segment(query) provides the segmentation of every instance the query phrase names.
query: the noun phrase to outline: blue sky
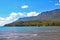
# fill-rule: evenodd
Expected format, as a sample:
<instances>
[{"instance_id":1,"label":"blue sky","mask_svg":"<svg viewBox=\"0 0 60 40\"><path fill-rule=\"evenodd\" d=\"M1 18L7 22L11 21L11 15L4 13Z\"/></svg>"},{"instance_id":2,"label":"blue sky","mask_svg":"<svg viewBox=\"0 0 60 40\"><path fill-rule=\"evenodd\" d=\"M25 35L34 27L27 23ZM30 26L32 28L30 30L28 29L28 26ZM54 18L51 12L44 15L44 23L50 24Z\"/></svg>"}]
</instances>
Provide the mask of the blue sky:
<instances>
[{"instance_id":1,"label":"blue sky","mask_svg":"<svg viewBox=\"0 0 60 40\"><path fill-rule=\"evenodd\" d=\"M23 17L23 16L36 16L38 14L45 11L49 11L49 10L58 9L60 8L60 0L0 0L0 20L2 19L5 19L5 18L10 18L10 19L13 19L18 13L20 16L16 17L17 19L18 17ZM13 18L10 17L14 16ZM11 20L10 21L11 21ZM1 21L0 21L1 22ZM5 21L4 22L5 22Z\"/></svg>"},{"instance_id":2,"label":"blue sky","mask_svg":"<svg viewBox=\"0 0 60 40\"><path fill-rule=\"evenodd\" d=\"M0 0L0 17L4 17L8 16L11 12L32 12L30 11L42 12L48 10L50 10L60 8L60 6L57 6L54 4L58 3L58 0ZM29 7L27 9L23 9L20 7L24 5L28 5Z\"/></svg>"}]
</instances>

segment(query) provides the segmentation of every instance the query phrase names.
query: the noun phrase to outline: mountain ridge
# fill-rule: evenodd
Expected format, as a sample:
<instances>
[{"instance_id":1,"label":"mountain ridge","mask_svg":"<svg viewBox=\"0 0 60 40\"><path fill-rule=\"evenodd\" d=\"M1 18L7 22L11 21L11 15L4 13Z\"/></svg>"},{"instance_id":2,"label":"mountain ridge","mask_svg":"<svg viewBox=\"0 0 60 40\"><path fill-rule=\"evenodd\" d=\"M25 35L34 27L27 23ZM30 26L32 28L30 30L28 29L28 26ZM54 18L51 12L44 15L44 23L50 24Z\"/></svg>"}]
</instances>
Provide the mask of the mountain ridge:
<instances>
[{"instance_id":1,"label":"mountain ridge","mask_svg":"<svg viewBox=\"0 0 60 40\"><path fill-rule=\"evenodd\" d=\"M40 14L36 16L27 17L21 18L20 18L16 21L23 21L34 20L38 19L42 20L53 19L54 19L54 18L54 17L58 17L54 15L58 10L59 12L59 18L60 16L60 9L56 9L54 10L43 12ZM55 18L56 20L58 18Z\"/></svg>"}]
</instances>

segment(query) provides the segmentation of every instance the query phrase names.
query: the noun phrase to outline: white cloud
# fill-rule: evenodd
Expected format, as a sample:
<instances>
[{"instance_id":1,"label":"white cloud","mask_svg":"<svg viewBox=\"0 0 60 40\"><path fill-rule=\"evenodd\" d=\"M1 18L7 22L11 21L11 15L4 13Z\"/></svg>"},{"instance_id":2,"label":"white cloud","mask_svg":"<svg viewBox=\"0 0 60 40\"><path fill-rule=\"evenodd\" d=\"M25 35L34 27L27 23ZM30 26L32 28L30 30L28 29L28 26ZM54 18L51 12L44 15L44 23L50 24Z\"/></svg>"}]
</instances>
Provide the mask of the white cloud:
<instances>
[{"instance_id":1,"label":"white cloud","mask_svg":"<svg viewBox=\"0 0 60 40\"><path fill-rule=\"evenodd\" d=\"M60 3L60 0L59 1Z\"/></svg>"},{"instance_id":2,"label":"white cloud","mask_svg":"<svg viewBox=\"0 0 60 40\"><path fill-rule=\"evenodd\" d=\"M25 9L23 8L28 8L28 5L24 5L20 7L22 8Z\"/></svg>"},{"instance_id":3,"label":"white cloud","mask_svg":"<svg viewBox=\"0 0 60 40\"><path fill-rule=\"evenodd\" d=\"M27 16L36 16L40 13L34 12L31 12L27 13Z\"/></svg>"},{"instance_id":4,"label":"white cloud","mask_svg":"<svg viewBox=\"0 0 60 40\"><path fill-rule=\"evenodd\" d=\"M1 17L0 16L0 21L5 19Z\"/></svg>"},{"instance_id":5,"label":"white cloud","mask_svg":"<svg viewBox=\"0 0 60 40\"><path fill-rule=\"evenodd\" d=\"M0 17L0 26L2 26L9 23L13 22L15 19L15 18L17 15L17 14L13 12L10 14L11 15L5 18Z\"/></svg>"},{"instance_id":6,"label":"white cloud","mask_svg":"<svg viewBox=\"0 0 60 40\"><path fill-rule=\"evenodd\" d=\"M11 20L17 16L17 13L13 12L9 15L11 16L6 17L7 20Z\"/></svg>"},{"instance_id":7,"label":"white cloud","mask_svg":"<svg viewBox=\"0 0 60 40\"><path fill-rule=\"evenodd\" d=\"M34 12L30 12L25 14L20 12L18 13L20 17L28 17L32 16L36 16L40 13Z\"/></svg>"},{"instance_id":8,"label":"white cloud","mask_svg":"<svg viewBox=\"0 0 60 40\"><path fill-rule=\"evenodd\" d=\"M55 6L60 6L60 3L56 3Z\"/></svg>"},{"instance_id":9,"label":"white cloud","mask_svg":"<svg viewBox=\"0 0 60 40\"><path fill-rule=\"evenodd\" d=\"M24 13L20 12L18 12L18 15L21 17L25 17L26 15Z\"/></svg>"}]
</instances>

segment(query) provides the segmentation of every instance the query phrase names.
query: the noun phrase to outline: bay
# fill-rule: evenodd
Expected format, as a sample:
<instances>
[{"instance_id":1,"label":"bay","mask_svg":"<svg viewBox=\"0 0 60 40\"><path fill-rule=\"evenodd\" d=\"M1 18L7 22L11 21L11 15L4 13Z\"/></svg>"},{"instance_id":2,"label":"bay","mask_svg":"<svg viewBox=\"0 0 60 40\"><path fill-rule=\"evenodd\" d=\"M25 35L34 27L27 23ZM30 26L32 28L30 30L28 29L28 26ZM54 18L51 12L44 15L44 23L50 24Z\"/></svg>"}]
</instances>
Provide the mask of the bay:
<instances>
[{"instance_id":1,"label":"bay","mask_svg":"<svg viewBox=\"0 0 60 40\"><path fill-rule=\"evenodd\" d=\"M23 26L17 27L19 26L14 27L10 26L0 26L0 40L60 40L60 27L56 26L48 26L44 27L40 26L41 27L35 26L25 26L21 27Z\"/></svg>"}]
</instances>

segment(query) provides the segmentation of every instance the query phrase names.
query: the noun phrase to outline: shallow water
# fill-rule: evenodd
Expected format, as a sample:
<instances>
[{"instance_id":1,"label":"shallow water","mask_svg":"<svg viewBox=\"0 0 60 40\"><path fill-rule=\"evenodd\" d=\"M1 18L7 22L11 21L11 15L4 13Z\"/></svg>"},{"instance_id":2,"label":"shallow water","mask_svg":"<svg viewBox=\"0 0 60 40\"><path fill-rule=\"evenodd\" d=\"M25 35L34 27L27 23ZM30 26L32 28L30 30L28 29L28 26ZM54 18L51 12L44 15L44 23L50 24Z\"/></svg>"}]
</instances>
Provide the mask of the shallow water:
<instances>
[{"instance_id":1,"label":"shallow water","mask_svg":"<svg viewBox=\"0 0 60 40\"><path fill-rule=\"evenodd\" d=\"M1 25L0 30L0 40L60 40L60 27L53 27L55 26L47 27L49 26L45 27L40 26L42 27L33 27L31 26L27 27L29 26L25 27L27 26L21 27L12 27L6 26L8 27L4 26L2 27Z\"/></svg>"}]
</instances>

